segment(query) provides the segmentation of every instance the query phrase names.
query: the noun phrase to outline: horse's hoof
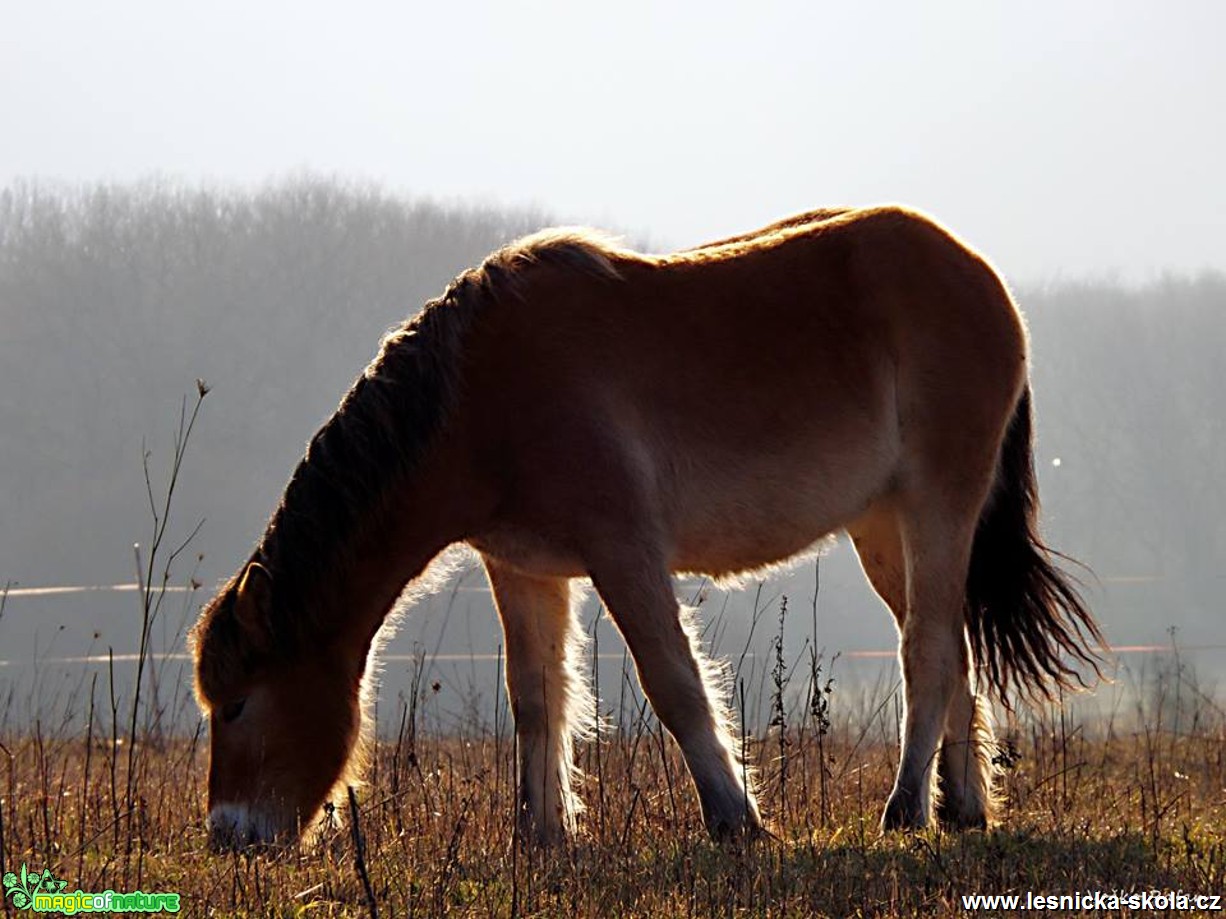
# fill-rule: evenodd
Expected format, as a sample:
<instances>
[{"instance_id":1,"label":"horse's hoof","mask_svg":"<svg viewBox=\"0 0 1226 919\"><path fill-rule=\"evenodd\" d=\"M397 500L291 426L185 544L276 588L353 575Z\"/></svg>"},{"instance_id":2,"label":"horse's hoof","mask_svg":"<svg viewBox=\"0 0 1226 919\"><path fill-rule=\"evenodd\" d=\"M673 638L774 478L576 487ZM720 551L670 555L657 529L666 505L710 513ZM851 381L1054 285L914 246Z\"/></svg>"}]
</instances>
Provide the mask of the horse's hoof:
<instances>
[{"instance_id":1,"label":"horse's hoof","mask_svg":"<svg viewBox=\"0 0 1226 919\"><path fill-rule=\"evenodd\" d=\"M706 826L712 840L721 845L738 845L744 842L757 840L771 835L766 829L757 813L751 812L739 814L732 818L719 818L707 821Z\"/></svg>"},{"instance_id":2,"label":"horse's hoof","mask_svg":"<svg viewBox=\"0 0 1226 919\"><path fill-rule=\"evenodd\" d=\"M979 830L986 830L988 825L986 813L980 806L970 803L962 807L951 806L944 801L937 807L937 819L942 828L952 831Z\"/></svg>"},{"instance_id":3,"label":"horse's hoof","mask_svg":"<svg viewBox=\"0 0 1226 919\"><path fill-rule=\"evenodd\" d=\"M881 820L881 832L906 831L920 830L926 828L928 820L917 797L895 791L889 799Z\"/></svg>"},{"instance_id":4,"label":"horse's hoof","mask_svg":"<svg viewBox=\"0 0 1226 919\"><path fill-rule=\"evenodd\" d=\"M749 842L753 842L771 835L760 822L753 821L739 823L734 825L722 822L716 825L706 827L711 839L720 846L735 848Z\"/></svg>"}]
</instances>

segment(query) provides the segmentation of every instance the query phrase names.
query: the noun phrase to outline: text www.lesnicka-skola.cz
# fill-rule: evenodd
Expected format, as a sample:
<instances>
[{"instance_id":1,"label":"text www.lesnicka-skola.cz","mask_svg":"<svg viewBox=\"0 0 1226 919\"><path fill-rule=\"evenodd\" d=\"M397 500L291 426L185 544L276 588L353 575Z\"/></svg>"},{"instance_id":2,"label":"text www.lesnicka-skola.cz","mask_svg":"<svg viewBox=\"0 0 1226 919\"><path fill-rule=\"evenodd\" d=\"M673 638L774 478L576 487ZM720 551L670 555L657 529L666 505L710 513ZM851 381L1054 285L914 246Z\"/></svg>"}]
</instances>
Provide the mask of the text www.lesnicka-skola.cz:
<instances>
[{"instance_id":1,"label":"text www.lesnicka-skola.cz","mask_svg":"<svg viewBox=\"0 0 1226 919\"><path fill-rule=\"evenodd\" d=\"M1065 894L1049 894L1030 891L1023 893L1004 895L961 895L962 908L968 912L1006 910L1051 911L1137 910L1210 912L1223 910L1223 896L1219 894L1202 894L1171 891L1152 890L1121 892L1097 891L1081 891Z\"/></svg>"}]
</instances>

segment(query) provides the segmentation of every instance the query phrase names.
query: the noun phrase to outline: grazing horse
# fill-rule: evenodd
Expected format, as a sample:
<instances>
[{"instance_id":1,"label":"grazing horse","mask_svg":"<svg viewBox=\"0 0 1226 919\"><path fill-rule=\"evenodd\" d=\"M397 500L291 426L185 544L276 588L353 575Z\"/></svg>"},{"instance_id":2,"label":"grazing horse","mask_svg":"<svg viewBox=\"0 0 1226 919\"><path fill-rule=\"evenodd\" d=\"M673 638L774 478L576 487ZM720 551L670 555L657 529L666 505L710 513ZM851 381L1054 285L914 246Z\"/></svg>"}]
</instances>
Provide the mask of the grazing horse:
<instances>
[{"instance_id":1,"label":"grazing horse","mask_svg":"<svg viewBox=\"0 0 1226 919\"><path fill-rule=\"evenodd\" d=\"M198 698L210 721L209 825L219 847L291 838L311 825L332 789L352 776L368 726L362 693L377 633L404 590L450 545L466 542L482 558L505 635L507 682L518 743L518 830L543 844L565 839L582 807L573 791L572 740L593 724L573 582L589 577L626 642L647 699L684 754L709 832L718 838L757 833L763 827L713 668L673 590L674 571L730 577L797 557L840 528L850 534L866 575L897 621L905 689L905 720L897 778L881 820L885 829L924 827L933 811L949 827L983 827L992 816L992 737L983 697L1042 696L1077 679L1076 664L1096 666L1097 625L1038 537L1026 328L1003 283L986 261L929 218L902 207L814 211L746 235L663 256L638 254L583 229L545 230L495 252L382 342L381 350L310 444L250 559L206 607L193 631Z\"/></svg>"}]
</instances>

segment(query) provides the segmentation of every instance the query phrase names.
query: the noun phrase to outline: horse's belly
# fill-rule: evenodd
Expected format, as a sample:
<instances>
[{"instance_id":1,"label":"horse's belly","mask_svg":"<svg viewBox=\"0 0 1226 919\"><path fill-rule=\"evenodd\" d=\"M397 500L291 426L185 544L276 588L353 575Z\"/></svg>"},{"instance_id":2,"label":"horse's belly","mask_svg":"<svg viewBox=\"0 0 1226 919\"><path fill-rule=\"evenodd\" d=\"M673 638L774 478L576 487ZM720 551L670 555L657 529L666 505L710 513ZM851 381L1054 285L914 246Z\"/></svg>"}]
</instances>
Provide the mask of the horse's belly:
<instances>
[{"instance_id":1,"label":"horse's belly","mask_svg":"<svg viewBox=\"0 0 1226 919\"><path fill-rule=\"evenodd\" d=\"M642 475L643 491L627 488L623 504L603 490L599 501L585 501L587 485L577 491L553 488L551 476L543 476L522 490L503 517L469 539L475 548L527 573L539 576L571 577L588 575L590 545L620 539L633 542L655 535L671 571L729 575L779 564L803 553L860 516L887 489L897 462L896 438L877 429L836 438L828 428L819 432L794 430L786 444L747 451L709 441L696 448L666 441L634 454L633 473L619 480L624 483ZM645 519L638 521L625 513L627 507L640 507Z\"/></svg>"},{"instance_id":2,"label":"horse's belly","mask_svg":"<svg viewBox=\"0 0 1226 919\"><path fill-rule=\"evenodd\" d=\"M752 508L716 499L679 521L671 563L672 570L721 576L772 566L804 554L855 517L867 506L867 501L854 508L839 508L822 501L808 501L792 490L788 495L795 503L788 506L768 500Z\"/></svg>"},{"instance_id":3,"label":"horse's belly","mask_svg":"<svg viewBox=\"0 0 1226 919\"><path fill-rule=\"evenodd\" d=\"M550 537L530 528L513 525L504 525L486 531L469 539L468 543L479 552L524 573L539 577L586 577L588 573L584 559L566 541Z\"/></svg>"},{"instance_id":4,"label":"horse's belly","mask_svg":"<svg viewBox=\"0 0 1226 919\"><path fill-rule=\"evenodd\" d=\"M704 463L694 474L675 484L672 569L721 576L775 565L805 553L857 518L887 489L892 464L886 452L866 443L862 449L845 452L833 458L800 451L795 458L765 454L749 460Z\"/></svg>"}]
</instances>

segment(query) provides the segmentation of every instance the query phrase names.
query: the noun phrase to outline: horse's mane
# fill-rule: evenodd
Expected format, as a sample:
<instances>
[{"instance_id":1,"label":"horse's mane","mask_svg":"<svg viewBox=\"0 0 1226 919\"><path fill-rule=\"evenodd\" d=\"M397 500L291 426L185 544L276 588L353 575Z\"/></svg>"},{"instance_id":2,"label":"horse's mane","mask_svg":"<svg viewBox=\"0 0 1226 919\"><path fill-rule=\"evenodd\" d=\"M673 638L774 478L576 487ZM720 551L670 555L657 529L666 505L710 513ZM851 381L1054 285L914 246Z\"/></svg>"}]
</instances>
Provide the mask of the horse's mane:
<instances>
[{"instance_id":1,"label":"horse's mane","mask_svg":"<svg viewBox=\"0 0 1226 919\"><path fill-rule=\"evenodd\" d=\"M558 229L533 234L494 252L479 267L463 272L413 318L383 337L378 355L355 382L335 412L311 440L254 555L272 572L274 584L305 582L305 575L332 559L399 480L413 471L454 407L462 373L465 337L489 305L517 296L533 264L550 263L611 280L619 277L608 256L614 251L609 243L589 231Z\"/></svg>"},{"instance_id":2,"label":"horse's mane","mask_svg":"<svg viewBox=\"0 0 1226 919\"><path fill-rule=\"evenodd\" d=\"M523 287L537 265L548 265L610 281L620 278L613 259L634 256L593 231L562 227L535 233L495 251L479 267L464 271L416 315L384 336L376 357L354 383L333 414L311 440L250 560L267 567L274 585L274 629L279 643L288 648L306 634L317 634L318 624L311 622L309 601L323 577L348 561L363 527L378 525L398 485L418 466L454 408L462 381L465 338L491 304L522 296ZM225 585L193 630L198 650L214 637L231 646L238 639L230 615L241 571ZM221 658L233 657L220 647L220 655L200 654L201 684L206 686L234 665Z\"/></svg>"}]
</instances>

